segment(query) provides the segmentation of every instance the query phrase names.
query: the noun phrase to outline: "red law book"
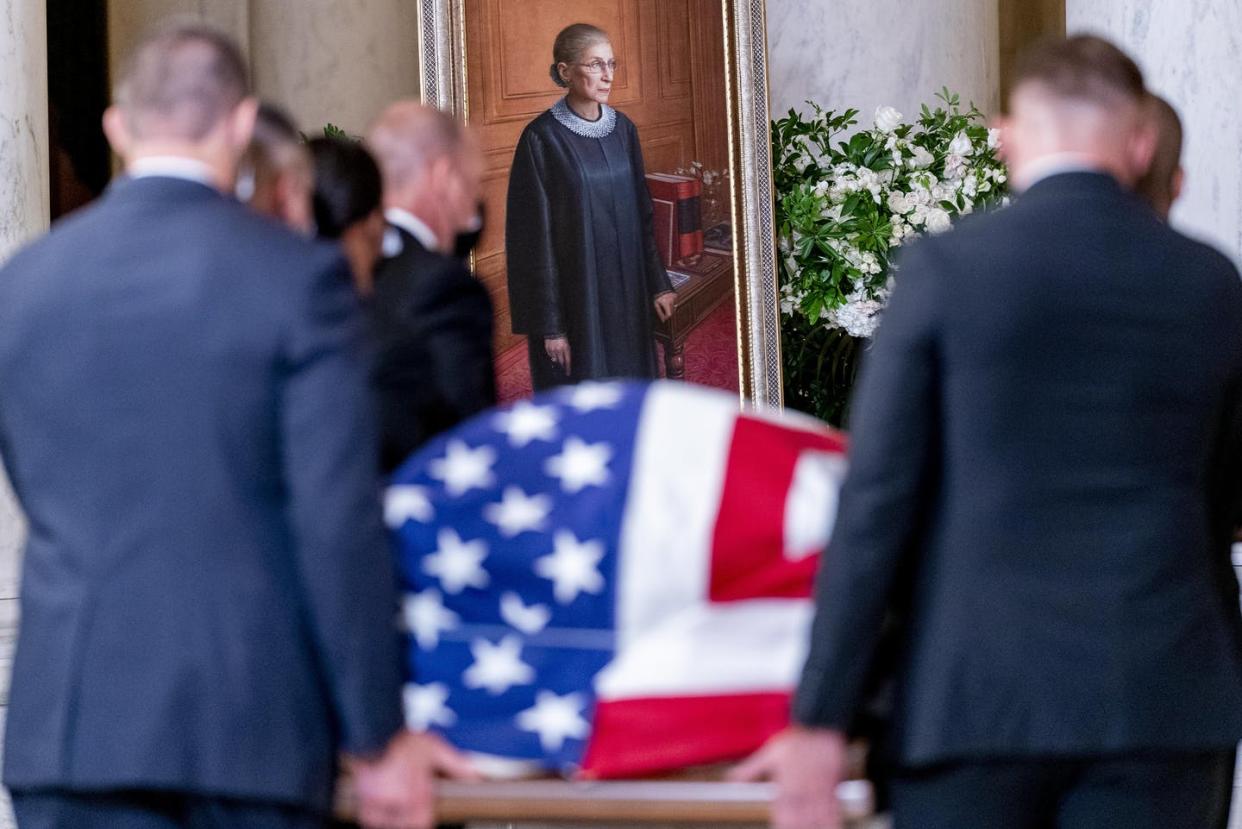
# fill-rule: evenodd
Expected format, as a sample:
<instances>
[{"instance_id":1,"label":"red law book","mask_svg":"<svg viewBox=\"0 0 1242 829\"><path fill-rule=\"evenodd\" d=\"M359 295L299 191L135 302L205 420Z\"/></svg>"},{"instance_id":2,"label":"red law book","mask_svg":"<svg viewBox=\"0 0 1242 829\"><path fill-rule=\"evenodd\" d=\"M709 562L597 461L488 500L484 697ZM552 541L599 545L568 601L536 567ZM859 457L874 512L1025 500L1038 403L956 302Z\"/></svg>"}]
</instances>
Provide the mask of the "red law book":
<instances>
[{"instance_id":1,"label":"red law book","mask_svg":"<svg viewBox=\"0 0 1242 829\"><path fill-rule=\"evenodd\" d=\"M701 216L701 182L698 178L660 173L649 173L646 177L654 205L655 219L654 223L658 249L664 265L668 268L678 261L702 253L704 249L704 240Z\"/></svg>"}]
</instances>

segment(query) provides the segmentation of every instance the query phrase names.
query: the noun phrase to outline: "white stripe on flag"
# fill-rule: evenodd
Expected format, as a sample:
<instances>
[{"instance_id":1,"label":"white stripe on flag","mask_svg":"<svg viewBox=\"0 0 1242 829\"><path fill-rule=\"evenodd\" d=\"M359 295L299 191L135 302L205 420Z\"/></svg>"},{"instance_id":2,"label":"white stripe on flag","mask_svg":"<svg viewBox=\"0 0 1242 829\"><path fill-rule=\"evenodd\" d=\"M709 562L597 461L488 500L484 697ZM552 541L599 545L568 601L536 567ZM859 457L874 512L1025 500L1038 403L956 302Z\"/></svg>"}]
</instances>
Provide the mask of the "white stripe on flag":
<instances>
[{"instance_id":1,"label":"white stripe on flag","mask_svg":"<svg viewBox=\"0 0 1242 829\"><path fill-rule=\"evenodd\" d=\"M601 700L686 696L714 696L743 693L788 692L796 685L805 657L813 611L812 602L800 599L765 599L723 604L702 604L686 609L621 650L614 661L595 677L596 690Z\"/></svg>"},{"instance_id":2,"label":"white stripe on flag","mask_svg":"<svg viewBox=\"0 0 1242 829\"><path fill-rule=\"evenodd\" d=\"M734 426L739 410L736 397L716 390L659 380L651 385L644 402L635 441L633 466L621 532L617 583L616 628L619 648L624 648L660 622L692 605L706 602L713 538Z\"/></svg>"}]
</instances>

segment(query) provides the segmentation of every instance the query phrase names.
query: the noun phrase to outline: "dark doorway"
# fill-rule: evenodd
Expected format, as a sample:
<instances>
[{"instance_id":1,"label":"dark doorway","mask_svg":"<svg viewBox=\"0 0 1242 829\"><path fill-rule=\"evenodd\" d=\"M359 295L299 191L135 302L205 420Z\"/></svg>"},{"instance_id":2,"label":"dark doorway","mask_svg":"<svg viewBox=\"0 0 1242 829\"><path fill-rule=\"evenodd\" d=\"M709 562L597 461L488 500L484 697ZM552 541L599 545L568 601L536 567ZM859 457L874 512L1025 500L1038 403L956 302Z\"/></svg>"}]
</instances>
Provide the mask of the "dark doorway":
<instances>
[{"instance_id":1,"label":"dark doorway","mask_svg":"<svg viewBox=\"0 0 1242 829\"><path fill-rule=\"evenodd\" d=\"M47 0L51 219L55 219L89 202L102 193L111 176L111 154L101 129L102 115L109 102L107 31L107 0Z\"/></svg>"}]
</instances>

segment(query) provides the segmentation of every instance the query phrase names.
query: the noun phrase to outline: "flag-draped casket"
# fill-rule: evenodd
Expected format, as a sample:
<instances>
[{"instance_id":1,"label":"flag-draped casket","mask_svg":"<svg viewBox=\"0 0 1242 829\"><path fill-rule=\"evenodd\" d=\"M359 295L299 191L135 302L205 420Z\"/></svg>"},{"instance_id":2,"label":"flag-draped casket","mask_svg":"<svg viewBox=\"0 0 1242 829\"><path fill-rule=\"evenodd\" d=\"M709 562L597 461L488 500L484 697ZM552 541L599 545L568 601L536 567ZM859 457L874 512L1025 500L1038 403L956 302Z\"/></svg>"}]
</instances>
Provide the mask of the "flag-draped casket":
<instances>
[{"instance_id":1,"label":"flag-draped casket","mask_svg":"<svg viewBox=\"0 0 1242 829\"><path fill-rule=\"evenodd\" d=\"M405 596L402 616L410 635L406 708L410 726L437 730L463 750L596 777L629 776L742 757L787 723L789 698L806 651L813 573L832 526L844 463L843 438L815 421L742 413L734 395L661 380L654 383L587 384L561 389L480 416L425 446L396 473L386 496L386 518L395 535Z\"/></svg>"}]
</instances>

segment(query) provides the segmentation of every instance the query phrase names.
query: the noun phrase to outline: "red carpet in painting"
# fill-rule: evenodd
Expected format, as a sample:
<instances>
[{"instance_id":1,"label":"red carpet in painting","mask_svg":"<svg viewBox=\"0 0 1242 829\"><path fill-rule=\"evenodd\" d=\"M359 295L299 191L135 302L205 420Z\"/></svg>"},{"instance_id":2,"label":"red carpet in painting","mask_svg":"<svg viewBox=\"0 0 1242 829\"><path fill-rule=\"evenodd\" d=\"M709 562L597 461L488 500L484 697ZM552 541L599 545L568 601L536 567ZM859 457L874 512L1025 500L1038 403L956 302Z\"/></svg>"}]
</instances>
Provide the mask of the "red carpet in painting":
<instances>
[{"instance_id":1,"label":"red carpet in painting","mask_svg":"<svg viewBox=\"0 0 1242 829\"><path fill-rule=\"evenodd\" d=\"M686 340L686 381L737 392L739 387L735 304L731 300L723 303L692 331ZM497 361L497 388L500 401L505 403L531 395L531 385L525 344L519 345L505 352ZM663 374L662 354L660 363Z\"/></svg>"}]
</instances>

